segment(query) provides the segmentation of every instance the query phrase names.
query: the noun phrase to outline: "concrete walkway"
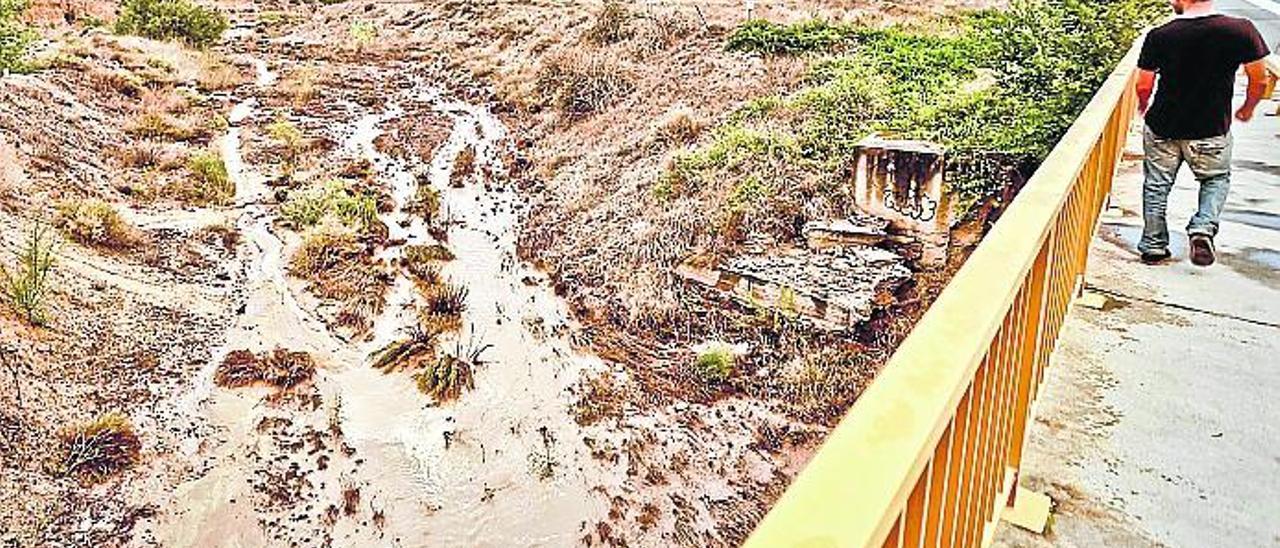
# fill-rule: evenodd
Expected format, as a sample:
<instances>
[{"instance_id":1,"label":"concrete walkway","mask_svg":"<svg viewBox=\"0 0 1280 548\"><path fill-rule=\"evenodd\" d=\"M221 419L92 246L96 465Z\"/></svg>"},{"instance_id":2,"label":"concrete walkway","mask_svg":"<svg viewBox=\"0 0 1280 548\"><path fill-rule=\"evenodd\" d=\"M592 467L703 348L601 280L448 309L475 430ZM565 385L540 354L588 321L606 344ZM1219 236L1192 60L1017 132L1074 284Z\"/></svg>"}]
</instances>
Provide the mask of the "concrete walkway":
<instances>
[{"instance_id":1,"label":"concrete walkway","mask_svg":"<svg viewBox=\"0 0 1280 548\"><path fill-rule=\"evenodd\" d=\"M1086 280L1091 296L1078 303L1069 316L1044 385L1023 468L1022 486L1050 495L1056 506L1050 533L1040 537L1003 524L995 544L1006 546L1077 546L1280 547L1280 117L1273 115L1279 103L1267 100L1252 123L1237 126L1232 188L1218 241L1219 263L1206 269L1190 265L1184 225L1195 209L1198 185L1185 169L1169 202L1175 263L1153 267L1140 264L1135 247L1141 231L1141 139L1135 128L1114 191L1114 199L1092 248ZM1269 44L1278 43L1279 15L1237 0L1220 6L1273 15L1266 31Z\"/></svg>"}]
</instances>

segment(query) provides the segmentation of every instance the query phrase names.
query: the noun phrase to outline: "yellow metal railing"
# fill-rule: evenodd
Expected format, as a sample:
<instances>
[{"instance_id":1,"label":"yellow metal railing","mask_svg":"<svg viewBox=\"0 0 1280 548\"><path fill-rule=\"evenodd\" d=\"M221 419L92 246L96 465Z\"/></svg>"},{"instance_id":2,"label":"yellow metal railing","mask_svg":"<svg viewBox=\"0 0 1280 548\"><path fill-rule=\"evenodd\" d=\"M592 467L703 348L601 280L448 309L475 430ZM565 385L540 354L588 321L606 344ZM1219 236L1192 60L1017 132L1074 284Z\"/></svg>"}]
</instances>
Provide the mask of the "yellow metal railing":
<instances>
[{"instance_id":1,"label":"yellow metal railing","mask_svg":"<svg viewBox=\"0 0 1280 548\"><path fill-rule=\"evenodd\" d=\"M988 544L1014 486L1034 400L1068 308L1081 283L1089 246L1110 187L1137 104L1133 88L1137 50L1133 50L1121 62L1048 157L886 365L748 540L747 546L841 546L968 547Z\"/></svg>"}]
</instances>

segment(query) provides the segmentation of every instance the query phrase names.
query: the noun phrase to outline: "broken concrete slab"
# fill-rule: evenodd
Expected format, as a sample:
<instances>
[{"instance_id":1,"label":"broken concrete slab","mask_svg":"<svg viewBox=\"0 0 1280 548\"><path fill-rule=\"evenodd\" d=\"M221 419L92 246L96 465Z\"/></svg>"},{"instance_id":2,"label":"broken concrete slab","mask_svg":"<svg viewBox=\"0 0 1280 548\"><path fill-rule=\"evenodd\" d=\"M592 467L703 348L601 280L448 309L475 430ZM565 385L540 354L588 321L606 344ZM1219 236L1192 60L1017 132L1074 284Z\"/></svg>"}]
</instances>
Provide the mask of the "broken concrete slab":
<instances>
[{"instance_id":1,"label":"broken concrete slab","mask_svg":"<svg viewBox=\"0 0 1280 548\"><path fill-rule=\"evenodd\" d=\"M817 253L801 249L777 251L768 255L745 255L729 259L716 266L698 266L688 262L677 267L677 274L687 279L724 292L747 305L767 308L783 314L804 318L825 329L848 329L868 320L876 310L895 302L894 292L911 279L912 274L902 257L888 250L869 247L861 247L834 253Z\"/></svg>"}]
</instances>

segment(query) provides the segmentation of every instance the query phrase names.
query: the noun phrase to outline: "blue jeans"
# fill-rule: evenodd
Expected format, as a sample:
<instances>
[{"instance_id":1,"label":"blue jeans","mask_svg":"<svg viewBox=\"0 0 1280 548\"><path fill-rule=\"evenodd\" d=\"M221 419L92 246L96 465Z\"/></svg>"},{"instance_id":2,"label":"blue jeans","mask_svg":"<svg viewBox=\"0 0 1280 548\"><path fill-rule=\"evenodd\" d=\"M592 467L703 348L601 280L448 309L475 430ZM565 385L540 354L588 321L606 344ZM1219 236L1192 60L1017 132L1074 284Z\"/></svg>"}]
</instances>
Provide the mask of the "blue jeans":
<instances>
[{"instance_id":1,"label":"blue jeans","mask_svg":"<svg viewBox=\"0 0 1280 548\"><path fill-rule=\"evenodd\" d=\"M1166 251L1170 242L1166 219L1167 202L1178 172L1185 161L1200 184L1198 210L1187 225L1187 234L1214 237L1218 232L1219 218L1226 201L1230 185L1230 167L1233 141L1230 134L1211 138L1188 140L1165 139L1154 134L1150 128L1144 128L1144 171L1143 204L1144 230L1138 249L1142 253Z\"/></svg>"}]
</instances>

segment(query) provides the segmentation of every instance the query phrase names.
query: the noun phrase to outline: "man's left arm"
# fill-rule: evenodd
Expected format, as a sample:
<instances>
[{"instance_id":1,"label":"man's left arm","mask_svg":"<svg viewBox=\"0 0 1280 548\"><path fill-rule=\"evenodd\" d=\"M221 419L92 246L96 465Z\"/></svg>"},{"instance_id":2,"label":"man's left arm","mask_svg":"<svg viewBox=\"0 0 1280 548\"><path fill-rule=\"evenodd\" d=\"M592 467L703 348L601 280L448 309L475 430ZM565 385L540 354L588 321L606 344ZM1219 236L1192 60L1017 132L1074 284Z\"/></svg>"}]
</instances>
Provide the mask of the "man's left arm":
<instances>
[{"instance_id":1,"label":"man's left arm","mask_svg":"<svg viewBox=\"0 0 1280 548\"><path fill-rule=\"evenodd\" d=\"M1244 67L1248 80L1247 91L1245 101L1235 114L1236 119L1242 122L1247 122L1252 119L1256 106L1260 103L1267 88L1267 77L1264 59L1270 52L1262 36L1251 22L1245 21L1241 53L1239 61Z\"/></svg>"}]
</instances>

